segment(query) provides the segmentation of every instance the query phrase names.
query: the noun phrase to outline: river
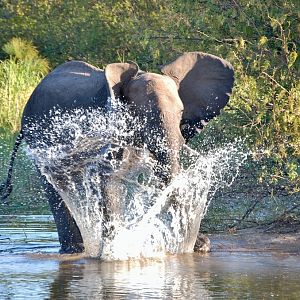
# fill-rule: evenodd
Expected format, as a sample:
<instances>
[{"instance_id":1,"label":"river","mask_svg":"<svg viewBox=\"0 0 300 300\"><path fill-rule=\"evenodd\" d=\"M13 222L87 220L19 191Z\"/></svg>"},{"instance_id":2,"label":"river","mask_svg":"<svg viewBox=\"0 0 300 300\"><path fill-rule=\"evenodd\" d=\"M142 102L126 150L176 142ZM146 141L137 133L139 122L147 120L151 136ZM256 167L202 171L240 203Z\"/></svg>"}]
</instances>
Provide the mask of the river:
<instances>
[{"instance_id":1,"label":"river","mask_svg":"<svg viewBox=\"0 0 300 300\"><path fill-rule=\"evenodd\" d=\"M225 242L219 237L210 236L213 246L213 252L206 255L195 254L170 255L157 259L152 259L123 261L101 261L97 259L86 258L82 255L58 255L59 245L52 216L38 215L19 216L1 216L0 231L0 299L299 299L300 293L300 256L295 254L289 254L273 251L242 251L233 249L229 252Z\"/></svg>"}]
</instances>

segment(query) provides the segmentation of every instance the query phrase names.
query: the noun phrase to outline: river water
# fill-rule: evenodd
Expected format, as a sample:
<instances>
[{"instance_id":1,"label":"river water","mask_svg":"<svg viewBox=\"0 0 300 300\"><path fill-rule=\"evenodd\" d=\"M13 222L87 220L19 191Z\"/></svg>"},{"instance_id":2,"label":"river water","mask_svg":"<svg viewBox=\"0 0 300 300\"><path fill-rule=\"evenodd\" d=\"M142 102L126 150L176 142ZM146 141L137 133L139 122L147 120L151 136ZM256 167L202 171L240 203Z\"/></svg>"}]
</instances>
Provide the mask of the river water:
<instances>
[{"instance_id":1,"label":"river water","mask_svg":"<svg viewBox=\"0 0 300 300\"><path fill-rule=\"evenodd\" d=\"M216 247L215 243L222 244L221 239L216 240L211 236L213 249L218 249L207 255L193 254L170 255L157 259L134 260L124 261L103 261L76 255L58 255L59 245L52 216L38 216L0 216L0 299L300 299L300 257L292 254L286 255L274 252L242 252L226 251L226 247Z\"/></svg>"}]
</instances>

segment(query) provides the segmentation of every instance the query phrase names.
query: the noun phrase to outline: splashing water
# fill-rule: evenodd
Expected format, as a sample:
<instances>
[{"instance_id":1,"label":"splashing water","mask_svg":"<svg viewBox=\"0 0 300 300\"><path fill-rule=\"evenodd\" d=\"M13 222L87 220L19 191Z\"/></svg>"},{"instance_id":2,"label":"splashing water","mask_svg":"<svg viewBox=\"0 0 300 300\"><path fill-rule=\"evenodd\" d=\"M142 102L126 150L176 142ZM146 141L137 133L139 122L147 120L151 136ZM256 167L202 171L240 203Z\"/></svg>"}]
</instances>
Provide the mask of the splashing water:
<instances>
[{"instance_id":1,"label":"splashing water","mask_svg":"<svg viewBox=\"0 0 300 300\"><path fill-rule=\"evenodd\" d=\"M62 113L58 110L54 111L47 128L43 128L43 139L39 137L39 143L29 150L40 170L59 193L71 212L80 230L87 255L108 260L138 258L159 257L167 253L183 253L192 251L200 224L205 214L212 195L221 187L232 183L240 166L247 156L234 144L228 144L226 148L216 149L202 155L185 145L182 151L185 165L168 186L162 187L153 170L155 163L147 149L138 149L130 145L134 132L141 122L137 122L123 107L117 105L109 111L95 110L86 111L76 110L71 113ZM36 124L29 129L33 132L42 132L38 127L44 125Z\"/></svg>"}]
</instances>

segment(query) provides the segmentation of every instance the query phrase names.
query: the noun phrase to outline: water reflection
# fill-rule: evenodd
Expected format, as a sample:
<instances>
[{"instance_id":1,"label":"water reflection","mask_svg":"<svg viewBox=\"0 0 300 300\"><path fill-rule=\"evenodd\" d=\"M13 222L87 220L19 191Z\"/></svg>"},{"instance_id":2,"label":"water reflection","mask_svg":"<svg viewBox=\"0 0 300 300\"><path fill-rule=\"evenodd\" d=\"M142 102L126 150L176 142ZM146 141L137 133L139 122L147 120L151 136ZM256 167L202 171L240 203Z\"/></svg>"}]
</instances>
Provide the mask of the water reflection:
<instances>
[{"instance_id":1,"label":"water reflection","mask_svg":"<svg viewBox=\"0 0 300 300\"><path fill-rule=\"evenodd\" d=\"M86 260L75 263L74 262L64 261L59 264L59 271L50 289L50 299L76 299L80 298L91 299L139 299L143 298L148 299L171 299L175 298L186 299L196 299L198 294L205 299L212 295L204 284L208 285L210 281L210 276L209 272L205 272L201 273L201 277L196 278L197 274L196 270L199 266L195 265L195 257L192 255L185 255L181 257L171 257L158 261L138 261L116 262L101 262L94 260Z\"/></svg>"},{"instance_id":2,"label":"water reflection","mask_svg":"<svg viewBox=\"0 0 300 300\"><path fill-rule=\"evenodd\" d=\"M52 253L58 251L59 247L58 238L55 225L52 216L46 215L0 215L0 253L19 253L46 252Z\"/></svg>"},{"instance_id":3,"label":"water reflection","mask_svg":"<svg viewBox=\"0 0 300 300\"><path fill-rule=\"evenodd\" d=\"M205 256L190 254L170 256L157 260L146 260L105 262L94 259L88 259L81 256L64 256L57 254L59 247L51 219L43 217L39 218L35 216L10 219L15 221L10 222L2 216L0 224L0 277L0 299L268 299L272 298L281 299L299 299L300 291L300 257L296 255L283 255L279 253L270 253L214 252Z\"/></svg>"},{"instance_id":4,"label":"water reflection","mask_svg":"<svg viewBox=\"0 0 300 300\"><path fill-rule=\"evenodd\" d=\"M296 299L299 295L300 261L299 257L289 257L279 261L274 256L262 256L239 254L220 256L211 255L204 257L194 255L188 255L168 257L161 261L127 262L100 262L96 260L81 260L76 262L64 261L60 262L57 275L50 287L50 299L246 299L267 299L273 297L289 299Z\"/></svg>"}]
</instances>

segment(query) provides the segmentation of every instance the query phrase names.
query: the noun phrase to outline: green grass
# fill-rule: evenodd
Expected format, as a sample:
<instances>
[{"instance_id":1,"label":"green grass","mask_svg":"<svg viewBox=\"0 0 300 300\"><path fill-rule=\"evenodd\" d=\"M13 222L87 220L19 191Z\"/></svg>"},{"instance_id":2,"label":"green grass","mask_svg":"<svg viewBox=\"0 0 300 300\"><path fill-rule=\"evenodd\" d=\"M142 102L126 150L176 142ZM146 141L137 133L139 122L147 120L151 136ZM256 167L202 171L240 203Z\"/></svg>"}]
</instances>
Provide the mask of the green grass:
<instances>
[{"instance_id":1,"label":"green grass","mask_svg":"<svg viewBox=\"0 0 300 300\"><path fill-rule=\"evenodd\" d=\"M31 43L15 38L3 46L3 48L10 56L10 58L0 62L0 130L8 132L15 133L20 130L20 120L25 105L32 92L37 85L47 72L49 67L47 60L40 58L36 48Z\"/></svg>"},{"instance_id":2,"label":"green grass","mask_svg":"<svg viewBox=\"0 0 300 300\"><path fill-rule=\"evenodd\" d=\"M33 90L47 72L49 68L47 60L40 58L37 49L29 42L14 37L12 40L4 45L3 49L9 56L9 58L0 62L0 160L0 184L5 181L11 153L15 140L15 138L20 129L20 119L25 105ZM14 165L13 182L13 190L6 204L0 202L0 214L49 213L47 202L45 201L41 184L36 172L35 168L26 153L25 145L18 151L17 158Z\"/></svg>"},{"instance_id":3,"label":"green grass","mask_svg":"<svg viewBox=\"0 0 300 300\"><path fill-rule=\"evenodd\" d=\"M14 166L13 178L12 182L13 186L13 190L10 196L7 200L7 203L0 203L0 214L50 214L47 201L44 195L40 180L37 174L35 167L27 154L25 144L19 149ZM15 136L10 134L2 134L0 137L0 184L5 180L7 173L8 165L12 149L14 144Z\"/></svg>"}]
</instances>

